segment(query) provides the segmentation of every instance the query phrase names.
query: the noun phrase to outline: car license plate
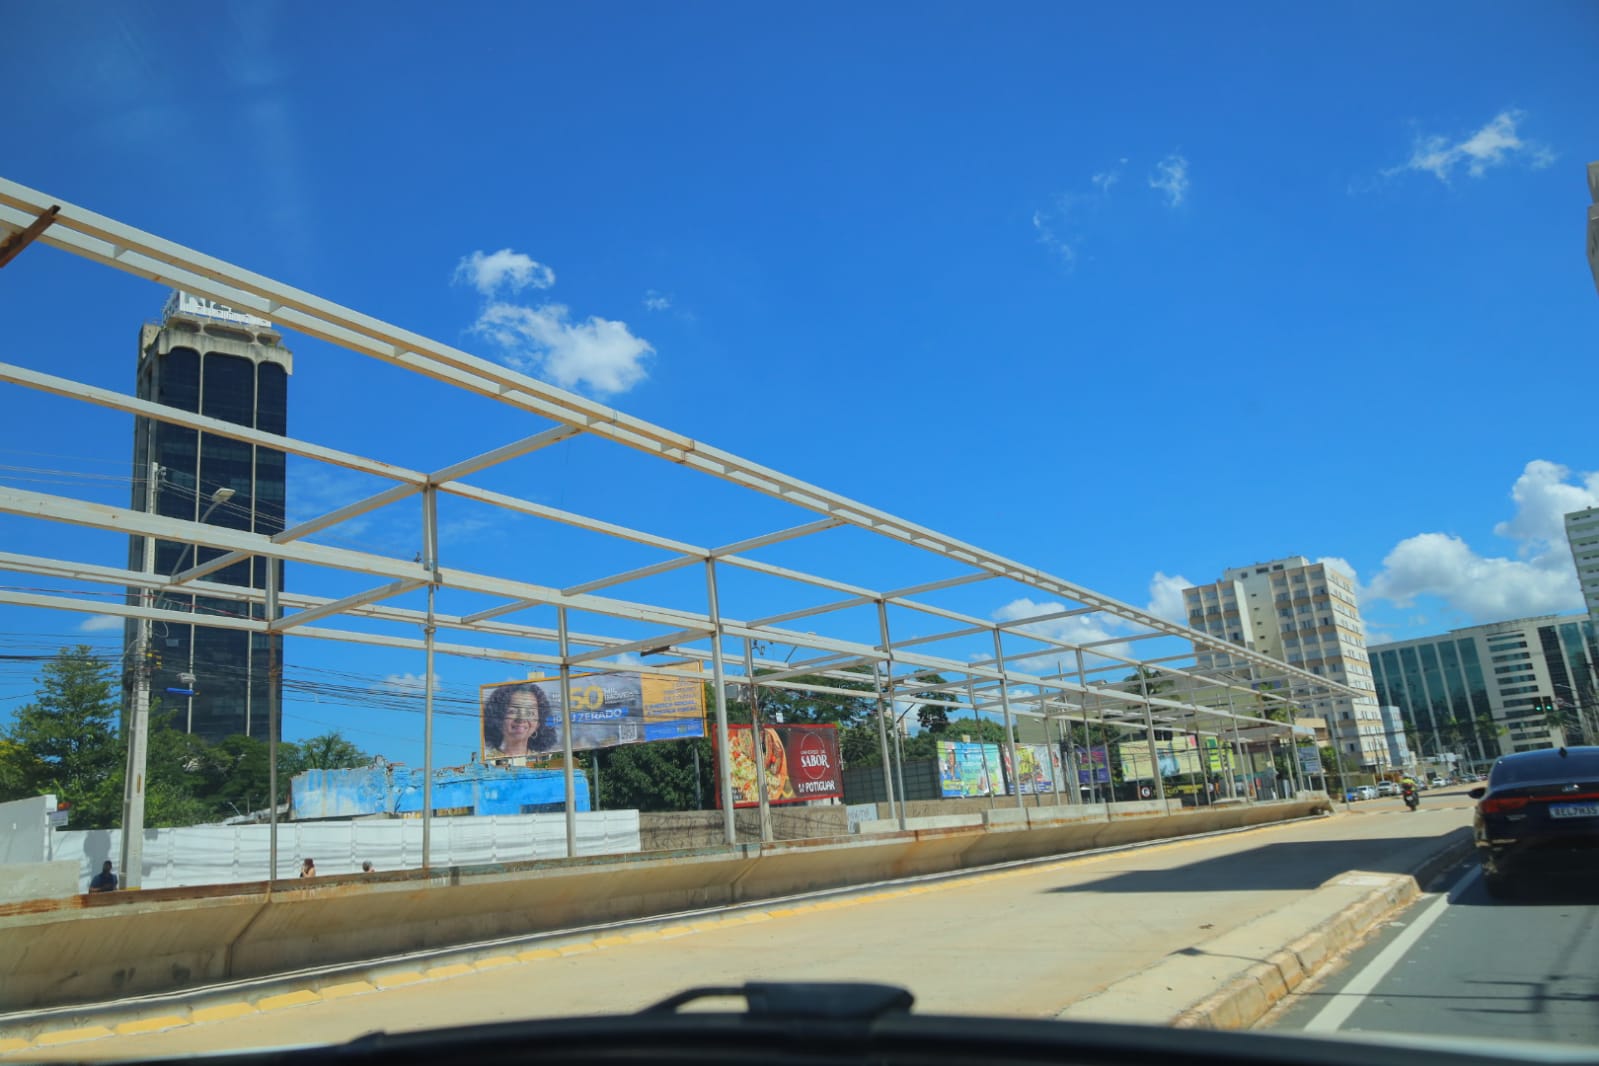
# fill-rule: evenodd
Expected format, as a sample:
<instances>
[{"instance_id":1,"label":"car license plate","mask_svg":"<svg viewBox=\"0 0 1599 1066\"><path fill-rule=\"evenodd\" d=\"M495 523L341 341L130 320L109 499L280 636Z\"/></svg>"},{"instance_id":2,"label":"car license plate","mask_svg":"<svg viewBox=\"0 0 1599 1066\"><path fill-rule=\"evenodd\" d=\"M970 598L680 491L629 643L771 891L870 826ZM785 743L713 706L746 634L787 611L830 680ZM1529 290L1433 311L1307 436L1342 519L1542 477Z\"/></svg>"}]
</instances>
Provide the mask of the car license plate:
<instances>
[{"instance_id":1,"label":"car license plate","mask_svg":"<svg viewBox=\"0 0 1599 1066\"><path fill-rule=\"evenodd\" d=\"M1574 818L1599 818L1599 803L1572 803L1551 805L1549 809L1550 817L1559 819Z\"/></svg>"}]
</instances>

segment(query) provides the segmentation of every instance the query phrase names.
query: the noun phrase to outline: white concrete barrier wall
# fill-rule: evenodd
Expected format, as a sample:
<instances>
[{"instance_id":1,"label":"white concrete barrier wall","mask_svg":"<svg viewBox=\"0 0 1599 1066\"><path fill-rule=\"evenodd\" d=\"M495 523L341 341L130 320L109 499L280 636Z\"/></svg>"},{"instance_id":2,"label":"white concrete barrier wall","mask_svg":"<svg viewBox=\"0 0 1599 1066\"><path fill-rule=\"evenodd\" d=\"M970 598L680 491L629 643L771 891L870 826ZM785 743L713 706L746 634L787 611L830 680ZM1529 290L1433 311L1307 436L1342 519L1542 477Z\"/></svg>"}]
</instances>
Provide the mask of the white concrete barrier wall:
<instances>
[{"instance_id":1,"label":"white concrete barrier wall","mask_svg":"<svg viewBox=\"0 0 1599 1066\"><path fill-rule=\"evenodd\" d=\"M49 812L56 810L56 799L52 794L0 803L0 865L42 863L50 860L51 831L47 821Z\"/></svg>"},{"instance_id":2,"label":"white concrete barrier wall","mask_svg":"<svg viewBox=\"0 0 1599 1066\"><path fill-rule=\"evenodd\" d=\"M147 889L265 881L270 861L270 826L244 825L156 829L145 833L142 886ZM418 818L327 822L284 823L279 826L277 877L296 878L303 858L314 858L319 875L359 873L363 861L371 861L378 871L421 867L422 823ZM432 863L435 867L487 865L566 857L565 818L563 814L437 817L432 822ZM578 855L633 853L640 851L638 811L579 812L576 817ZM77 861L80 874L78 891L87 891L88 881L108 859L120 869L120 830L56 831L52 847L56 859Z\"/></svg>"}]
</instances>

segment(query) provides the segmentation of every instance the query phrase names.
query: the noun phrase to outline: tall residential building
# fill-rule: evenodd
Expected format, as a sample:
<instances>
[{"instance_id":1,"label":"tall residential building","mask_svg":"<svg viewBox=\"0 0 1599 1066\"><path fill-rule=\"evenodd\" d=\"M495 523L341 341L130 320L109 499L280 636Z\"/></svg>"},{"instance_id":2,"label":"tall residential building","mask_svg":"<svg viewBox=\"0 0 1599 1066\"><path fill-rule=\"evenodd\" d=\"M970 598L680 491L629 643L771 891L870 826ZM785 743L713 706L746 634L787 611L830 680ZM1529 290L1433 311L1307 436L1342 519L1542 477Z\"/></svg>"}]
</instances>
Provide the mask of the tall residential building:
<instances>
[{"instance_id":1,"label":"tall residential building","mask_svg":"<svg viewBox=\"0 0 1599 1066\"><path fill-rule=\"evenodd\" d=\"M1565 515L1565 529L1589 618L1599 625L1599 508L1590 508Z\"/></svg>"},{"instance_id":2,"label":"tall residential building","mask_svg":"<svg viewBox=\"0 0 1599 1066\"><path fill-rule=\"evenodd\" d=\"M287 379L293 359L269 321L177 291L167 303L161 323L143 325L138 341L137 396L142 399L276 434L286 433ZM141 417L135 423L133 509L269 535L285 529L285 455L278 451ZM176 726L212 740L238 733L265 738L278 708L270 706L269 664L281 651L281 638L205 626L161 622L150 625L151 693L163 712L177 711ZM153 558L146 558L147 538L130 536L129 568L168 576L220 556L221 551L156 539ZM263 616L262 607L227 598L168 594L156 605L196 615ZM282 565L258 558L209 573L203 580L265 588L268 565ZM131 650L137 638L137 626L130 622L125 637Z\"/></svg>"},{"instance_id":3,"label":"tall residential building","mask_svg":"<svg viewBox=\"0 0 1599 1066\"><path fill-rule=\"evenodd\" d=\"M1480 764L1505 754L1567 744L1599 742L1599 629L1587 615L1538 617L1457 629L1443 635L1375 645L1369 651L1380 701L1399 707L1422 758L1432 762L1449 753Z\"/></svg>"},{"instance_id":4,"label":"tall residential building","mask_svg":"<svg viewBox=\"0 0 1599 1066\"><path fill-rule=\"evenodd\" d=\"M1285 694L1309 715L1324 717L1341 758L1364 767L1388 766L1391 755L1367 660L1364 633L1353 581L1335 569L1298 555L1227 570L1220 581L1183 590L1189 625L1224 640L1269 655L1349 687L1373 693L1362 697L1329 694L1326 690L1298 684ZM1217 650L1197 652L1197 672L1224 674L1255 684L1260 682L1246 660Z\"/></svg>"}]
</instances>

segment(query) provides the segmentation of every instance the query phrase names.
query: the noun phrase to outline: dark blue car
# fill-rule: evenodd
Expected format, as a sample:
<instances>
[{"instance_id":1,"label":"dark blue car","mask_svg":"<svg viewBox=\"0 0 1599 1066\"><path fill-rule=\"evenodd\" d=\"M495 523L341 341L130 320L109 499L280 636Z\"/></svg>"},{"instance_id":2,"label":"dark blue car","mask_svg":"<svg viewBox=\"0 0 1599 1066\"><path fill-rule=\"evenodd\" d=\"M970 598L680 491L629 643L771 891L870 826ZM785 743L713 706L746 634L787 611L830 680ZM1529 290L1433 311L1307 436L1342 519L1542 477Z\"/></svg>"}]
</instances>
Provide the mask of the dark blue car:
<instances>
[{"instance_id":1,"label":"dark blue car","mask_svg":"<svg viewBox=\"0 0 1599 1066\"><path fill-rule=\"evenodd\" d=\"M1475 840L1482 862L1485 883L1490 894L1502 898L1513 890L1513 881L1536 865L1569 870L1569 861L1579 853L1599 861L1599 747L1585 746L1542 750L1503 756L1494 763L1486 785L1471 789L1469 795L1478 800L1474 823Z\"/></svg>"}]
</instances>

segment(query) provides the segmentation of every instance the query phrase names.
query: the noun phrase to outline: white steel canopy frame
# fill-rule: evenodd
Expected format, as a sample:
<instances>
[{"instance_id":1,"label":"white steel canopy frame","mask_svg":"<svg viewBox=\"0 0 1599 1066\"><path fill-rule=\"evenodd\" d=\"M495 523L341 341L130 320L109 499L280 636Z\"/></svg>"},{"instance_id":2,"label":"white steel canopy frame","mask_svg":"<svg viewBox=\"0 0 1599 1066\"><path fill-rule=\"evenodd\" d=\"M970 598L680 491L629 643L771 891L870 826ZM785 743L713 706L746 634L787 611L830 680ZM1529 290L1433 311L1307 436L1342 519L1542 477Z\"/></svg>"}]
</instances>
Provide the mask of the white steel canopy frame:
<instances>
[{"instance_id":1,"label":"white steel canopy frame","mask_svg":"<svg viewBox=\"0 0 1599 1066\"><path fill-rule=\"evenodd\" d=\"M193 624L193 614L161 606L161 593L178 591L261 605L237 617L204 619L206 626L417 650L426 656L427 692L431 694L435 653L570 669L627 653L658 654L672 660L649 669L698 677L707 663L715 680L718 751L728 752L723 681L860 696L863 682L878 691L880 708L906 701L1056 721L1060 728L1100 721L1152 729L1155 721L1218 733L1245 724L1282 730L1285 724L1239 710L1235 696L1256 710L1268 699L1290 707L1306 695L1364 697L1369 693L1158 616L1085 587L547 384L524 374L0 178L0 230L264 318L281 326L547 420L551 425L475 457L442 460L429 472L172 408L34 369L0 362L0 383L229 438L383 479L389 487L270 536L0 485L0 513L214 548L223 554L170 576L87 562L0 551L0 570L140 592L122 604L67 589L58 594L0 586L0 604ZM793 526L719 545L702 545L524 499L468 482L472 474L582 436L608 441L810 512ZM665 559L554 586L454 566L438 535L437 493L661 551ZM758 558L763 549L849 526L941 560L940 570L908 588L878 589ZM305 538L367 512L420 496L425 551L415 561L314 543ZM835 598L740 621L723 613L717 581L729 569ZM949 590L1000 579L1067 605L1035 617L995 622L937 602ZM617 588L696 565L705 566L706 594L690 603L654 603L612 594ZM215 583L208 576L251 557L299 565L295 592ZM1090 614L1113 622L1117 637L1078 644L1049 633L1047 623ZM903 617L952 626L943 632L891 638L888 609ZM1194 669L1200 652L1221 653L1250 673L1245 678ZM320 577L336 571L366 579L362 591L324 594ZM861 610L876 610L875 641L833 621ZM613 633L567 629L568 611L616 623ZM558 611L554 627L517 624L507 617L539 607ZM501 647L436 641L438 629L513 643ZM736 842L728 774L721 773L726 841ZM427 611L383 603L415 589L427 589ZM453 613L434 605L448 593L472 593L472 609ZM778 646L816 653L796 663L747 648ZM1091 676L1132 667L1140 682L1108 684ZM1126 654L1144 639L1164 646L1143 660ZM415 637L372 630L374 624L414 628ZM975 640L959 651L935 647Z\"/></svg>"}]
</instances>

